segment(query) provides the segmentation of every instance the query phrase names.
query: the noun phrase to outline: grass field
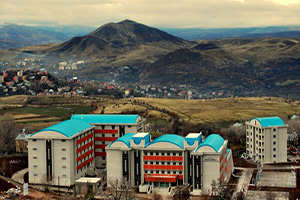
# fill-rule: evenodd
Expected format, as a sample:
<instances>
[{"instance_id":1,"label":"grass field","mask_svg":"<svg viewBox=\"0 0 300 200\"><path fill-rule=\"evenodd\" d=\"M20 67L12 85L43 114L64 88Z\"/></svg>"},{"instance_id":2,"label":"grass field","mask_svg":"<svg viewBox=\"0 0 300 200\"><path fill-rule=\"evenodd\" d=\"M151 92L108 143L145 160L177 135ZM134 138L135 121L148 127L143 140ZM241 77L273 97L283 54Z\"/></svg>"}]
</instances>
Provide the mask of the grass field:
<instances>
[{"instance_id":1,"label":"grass field","mask_svg":"<svg viewBox=\"0 0 300 200\"><path fill-rule=\"evenodd\" d=\"M164 108L179 115L180 118L191 123L203 123L228 122L245 121L255 117L279 116L285 120L290 116L294 114L300 114L300 102L287 100L282 98L266 97L258 98L250 97L248 98L229 98L205 100L192 100L170 99L137 98L133 99L136 101L146 103L152 106L160 108ZM105 110L105 113L109 113L113 111L115 113L134 110L137 112L143 112L147 109L142 106L138 106L130 104L130 99L124 99L117 102L115 101L113 105L108 105ZM163 114L156 113L158 116Z\"/></svg>"},{"instance_id":2,"label":"grass field","mask_svg":"<svg viewBox=\"0 0 300 200\"><path fill-rule=\"evenodd\" d=\"M70 118L73 113L90 113L93 109L91 103L97 104L100 107L105 107L104 114L116 113L139 113L145 116L150 121L154 119L164 119L168 120L170 117L170 113L175 113L183 120L193 123L216 123L245 121L255 117L279 116L286 121L288 117L294 114L300 114L300 101L293 101L281 98L269 97L256 98L252 97L246 98L229 98L205 100L162 99L146 98L140 98L113 100L108 98L94 97L81 97L77 96L72 98L68 97L54 97L50 96L40 97L33 97L21 95L16 96L0 98L0 107L7 104L14 105L21 105L30 98L34 98L34 106L6 109L0 109L0 115L7 113L11 114L19 124L21 122L25 123L49 121L60 121ZM169 114L161 112L160 108L169 111ZM50 101L56 104L53 106L47 105ZM74 101L75 106L70 104ZM38 106L41 102L43 106Z\"/></svg>"}]
</instances>

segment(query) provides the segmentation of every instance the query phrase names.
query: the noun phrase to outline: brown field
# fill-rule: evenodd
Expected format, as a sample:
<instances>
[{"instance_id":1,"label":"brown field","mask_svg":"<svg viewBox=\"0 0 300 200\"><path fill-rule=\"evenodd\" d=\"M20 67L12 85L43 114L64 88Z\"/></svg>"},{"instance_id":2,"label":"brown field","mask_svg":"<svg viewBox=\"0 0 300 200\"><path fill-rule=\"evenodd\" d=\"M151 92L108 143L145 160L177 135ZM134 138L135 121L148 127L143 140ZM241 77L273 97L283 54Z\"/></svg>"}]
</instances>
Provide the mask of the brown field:
<instances>
[{"instance_id":1,"label":"brown field","mask_svg":"<svg viewBox=\"0 0 300 200\"><path fill-rule=\"evenodd\" d=\"M300 102L288 100L282 98L268 97L257 98L253 97L248 98L229 98L205 100L194 100L172 99L161 99L145 98L123 99L118 101L114 101L113 104L105 105L105 113L121 113L127 111L145 112L146 107L138 105L131 104L132 101L147 103L149 105L159 108L165 108L165 109L175 113L182 119L186 121L190 121L192 123L203 123L226 122L245 121L255 117L279 116L285 121L289 116L300 113ZM155 116L166 117L156 111Z\"/></svg>"}]
</instances>

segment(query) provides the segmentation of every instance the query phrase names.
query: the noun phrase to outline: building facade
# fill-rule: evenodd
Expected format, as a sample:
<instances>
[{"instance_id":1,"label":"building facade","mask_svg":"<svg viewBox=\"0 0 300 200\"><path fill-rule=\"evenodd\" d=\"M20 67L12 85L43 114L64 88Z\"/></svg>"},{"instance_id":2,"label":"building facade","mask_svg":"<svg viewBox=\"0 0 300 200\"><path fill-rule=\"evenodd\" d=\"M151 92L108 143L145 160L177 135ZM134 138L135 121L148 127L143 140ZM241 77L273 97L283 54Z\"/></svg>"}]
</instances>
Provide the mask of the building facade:
<instances>
[{"instance_id":1,"label":"building facade","mask_svg":"<svg viewBox=\"0 0 300 200\"><path fill-rule=\"evenodd\" d=\"M266 118L256 118L252 119L248 122L246 122L246 152L249 157L256 162L263 164L272 163L278 163L287 162L287 132L288 126L283 122L281 118L277 117L268 117Z\"/></svg>"},{"instance_id":2,"label":"building facade","mask_svg":"<svg viewBox=\"0 0 300 200\"><path fill-rule=\"evenodd\" d=\"M115 180L127 180L134 186L138 186L140 192L151 192L157 190L164 190L171 193L173 187L187 183L193 186L193 194L211 193L211 184L213 180L228 181L233 169L233 162L231 152L227 147L227 141L220 136L215 134L210 135L202 143L202 135L198 133L190 133L186 138L177 135L169 134L161 136L152 141L149 133L140 133L136 134L127 134L121 137L106 147L107 155L107 171L108 187Z\"/></svg>"},{"instance_id":3,"label":"building facade","mask_svg":"<svg viewBox=\"0 0 300 200\"><path fill-rule=\"evenodd\" d=\"M15 140L16 142L16 152L19 153L28 153L28 137L30 136L25 133L25 129L23 129L23 132L17 136Z\"/></svg>"},{"instance_id":4,"label":"building facade","mask_svg":"<svg viewBox=\"0 0 300 200\"><path fill-rule=\"evenodd\" d=\"M139 132L144 132L144 121L140 115L101 115L92 114L88 115L73 115L70 119L80 120L84 121L94 126L94 137L95 143L94 147L95 151L95 168L106 168L106 155L105 148L107 145L128 133L132 133L135 134Z\"/></svg>"},{"instance_id":5,"label":"building facade","mask_svg":"<svg viewBox=\"0 0 300 200\"><path fill-rule=\"evenodd\" d=\"M85 175L86 170L90 167L94 168L94 127L86 122L78 120L68 120L44 129L31 135L28 139L28 154L29 176L29 183L34 184L46 184L64 186L74 185L75 180Z\"/></svg>"}]
</instances>

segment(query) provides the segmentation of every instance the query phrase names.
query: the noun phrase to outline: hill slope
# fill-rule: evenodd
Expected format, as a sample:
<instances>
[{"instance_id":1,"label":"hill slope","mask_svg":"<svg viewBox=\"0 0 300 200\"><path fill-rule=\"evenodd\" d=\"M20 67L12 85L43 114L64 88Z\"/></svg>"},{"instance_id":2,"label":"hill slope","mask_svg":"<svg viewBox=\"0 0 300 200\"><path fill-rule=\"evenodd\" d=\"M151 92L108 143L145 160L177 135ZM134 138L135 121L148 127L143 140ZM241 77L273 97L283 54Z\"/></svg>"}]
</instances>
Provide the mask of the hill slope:
<instances>
[{"instance_id":1,"label":"hill slope","mask_svg":"<svg viewBox=\"0 0 300 200\"><path fill-rule=\"evenodd\" d=\"M127 64L146 63L155 61L161 54L165 54L176 49L192 45L192 43L168 34L155 28L152 28L129 20L125 20L118 23L110 23L102 26L91 33L85 36L72 38L72 39L66 42L58 44L50 48L46 48L37 50L35 47L22 49L24 51L34 53L57 54L61 57L75 56L86 59L90 59L93 61L99 61L103 64L122 65Z\"/></svg>"},{"instance_id":2,"label":"hill slope","mask_svg":"<svg viewBox=\"0 0 300 200\"><path fill-rule=\"evenodd\" d=\"M33 45L51 43L55 43L63 41L67 39L67 36L61 33L56 32L48 30L44 30L37 27L33 27L13 24L5 23L0 23L0 48L4 49L7 48L18 48Z\"/></svg>"},{"instance_id":3,"label":"hill slope","mask_svg":"<svg viewBox=\"0 0 300 200\"><path fill-rule=\"evenodd\" d=\"M161 85L172 85L187 84L198 88L203 91L226 90L235 91L235 94L244 95L256 95L265 94L285 96L289 94L296 94L300 92L300 72L299 68L300 64L300 45L299 40L294 39L272 38L266 38L262 39L240 39L224 40L206 43L202 43L190 49L183 49L172 52L161 58L146 69L141 76L142 83L149 83L154 82Z\"/></svg>"}]
</instances>

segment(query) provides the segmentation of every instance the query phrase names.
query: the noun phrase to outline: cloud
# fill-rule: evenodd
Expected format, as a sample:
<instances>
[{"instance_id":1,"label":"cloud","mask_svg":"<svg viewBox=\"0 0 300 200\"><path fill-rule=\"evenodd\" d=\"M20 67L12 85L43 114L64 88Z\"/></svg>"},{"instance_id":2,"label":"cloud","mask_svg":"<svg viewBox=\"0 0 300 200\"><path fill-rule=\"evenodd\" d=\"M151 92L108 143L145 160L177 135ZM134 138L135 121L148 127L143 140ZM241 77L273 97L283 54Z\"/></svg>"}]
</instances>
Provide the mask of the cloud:
<instances>
[{"instance_id":1,"label":"cloud","mask_svg":"<svg viewBox=\"0 0 300 200\"><path fill-rule=\"evenodd\" d=\"M106 0L42 0L38 1L34 0L0 0L0 19L4 21L15 23L32 24L50 23L57 24L75 24L99 26L105 23L121 21L127 17L138 22L157 27L187 27L203 27L207 28L226 27L241 27L260 26L283 25L298 25L300 20L300 0L287 0L283 1L275 0L187 0L184 1L180 0Z\"/></svg>"}]
</instances>

